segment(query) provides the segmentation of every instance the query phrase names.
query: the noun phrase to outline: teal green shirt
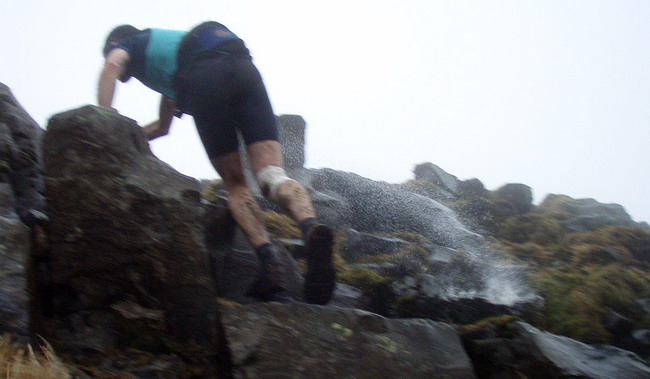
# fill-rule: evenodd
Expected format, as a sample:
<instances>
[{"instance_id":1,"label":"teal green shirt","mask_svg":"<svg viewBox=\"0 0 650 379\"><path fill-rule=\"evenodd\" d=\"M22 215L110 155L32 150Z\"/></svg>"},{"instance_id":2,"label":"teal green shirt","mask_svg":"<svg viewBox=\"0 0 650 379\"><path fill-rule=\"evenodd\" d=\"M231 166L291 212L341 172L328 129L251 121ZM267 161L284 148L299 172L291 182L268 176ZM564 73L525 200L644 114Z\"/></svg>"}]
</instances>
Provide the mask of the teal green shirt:
<instances>
[{"instance_id":1,"label":"teal green shirt","mask_svg":"<svg viewBox=\"0 0 650 379\"><path fill-rule=\"evenodd\" d=\"M143 83L158 92L172 99L176 100L175 77L178 67L177 54L180 43L187 32L181 31L158 29L151 29L150 38L145 51L145 66Z\"/></svg>"}]
</instances>

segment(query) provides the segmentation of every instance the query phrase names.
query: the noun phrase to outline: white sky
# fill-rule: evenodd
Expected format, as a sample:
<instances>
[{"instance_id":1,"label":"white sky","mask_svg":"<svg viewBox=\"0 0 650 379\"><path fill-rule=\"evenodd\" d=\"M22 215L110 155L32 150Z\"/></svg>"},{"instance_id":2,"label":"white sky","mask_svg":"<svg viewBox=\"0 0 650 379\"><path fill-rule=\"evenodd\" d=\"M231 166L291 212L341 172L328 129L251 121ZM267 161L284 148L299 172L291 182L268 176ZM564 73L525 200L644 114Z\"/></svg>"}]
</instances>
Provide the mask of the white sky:
<instances>
[{"instance_id":1,"label":"white sky","mask_svg":"<svg viewBox=\"0 0 650 379\"><path fill-rule=\"evenodd\" d=\"M650 221L649 177L650 103L650 1L646 0L453 0L372 0L321 1L279 0L198 1L182 0L58 0L5 0L0 6L1 49L0 81L8 85L25 108L45 128L51 115L96 101L97 78L103 62L101 50L105 36L115 26L128 22L139 28L188 29L205 20L214 19L225 24L246 41L265 80L276 114L301 114L307 121L307 167L328 167L394 183L410 180L415 164L430 161L462 179L479 178L490 190L514 181L532 186L537 202L550 193L562 193L576 198L591 197L604 203L621 203L636 221ZM216 178L199 141L190 116L174 123L171 135L153 142L153 153L183 173L199 178ZM158 95L133 80L119 87L115 106L122 113L145 125L157 116Z\"/></svg>"}]
</instances>

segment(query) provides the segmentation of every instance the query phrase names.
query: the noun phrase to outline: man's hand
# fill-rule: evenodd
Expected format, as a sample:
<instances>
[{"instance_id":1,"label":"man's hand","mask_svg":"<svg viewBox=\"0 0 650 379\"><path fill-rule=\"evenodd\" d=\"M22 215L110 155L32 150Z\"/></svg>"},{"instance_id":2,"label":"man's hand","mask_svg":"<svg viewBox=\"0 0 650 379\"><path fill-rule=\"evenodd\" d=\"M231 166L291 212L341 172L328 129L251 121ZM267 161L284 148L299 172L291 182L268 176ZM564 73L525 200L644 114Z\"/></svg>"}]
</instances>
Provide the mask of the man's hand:
<instances>
[{"instance_id":1,"label":"man's hand","mask_svg":"<svg viewBox=\"0 0 650 379\"><path fill-rule=\"evenodd\" d=\"M162 136L167 135L171 126L173 118L177 111L175 102L169 98L162 96L159 111L159 120L153 122L143 127L149 141Z\"/></svg>"},{"instance_id":2,"label":"man's hand","mask_svg":"<svg viewBox=\"0 0 650 379\"><path fill-rule=\"evenodd\" d=\"M106 58L105 64L100 75L98 90L98 105L111 108L115 91L116 81L124 72L129 59L128 53L122 49L117 48L110 51Z\"/></svg>"}]
</instances>

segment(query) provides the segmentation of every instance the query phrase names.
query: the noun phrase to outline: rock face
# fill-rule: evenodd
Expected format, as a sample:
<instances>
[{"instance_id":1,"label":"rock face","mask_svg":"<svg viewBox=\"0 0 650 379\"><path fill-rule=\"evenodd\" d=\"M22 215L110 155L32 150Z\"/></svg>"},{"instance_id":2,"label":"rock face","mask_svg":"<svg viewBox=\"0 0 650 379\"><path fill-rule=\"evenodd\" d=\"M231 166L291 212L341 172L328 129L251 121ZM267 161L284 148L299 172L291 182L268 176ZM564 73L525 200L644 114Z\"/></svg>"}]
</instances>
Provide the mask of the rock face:
<instances>
[{"instance_id":1,"label":"rock face","mask_svg":"<svg viewBox=\"0 0 650 379\"><path fill-rule=\"evenodd\" d=\"M461 345L457 331L448 325L426 320L393 320L362 311L332 307L269 304L265 305L232 307L224 310L224 321L233 359L235 377L244 378L328 378L474 378L474 372L471 364Z\"/></svg>"},{"instance_id":2,"label":"rock face","mask_svg":"<svg viewBox=\"0 0 650 379\"><path fill-rule=\"evenodd\" d=\"M454 195L458 195L461 187L460 182L457 177L448 173L433 163L427 162L428 163L417 164L414 170L415 180L428 181L443 189L448 191Z\"/></svg>"},{"instance_id":3,"label":"rock face","mask_svg":"<svg viewBox=\"0 0 650 379\"><path fill-rule=\"evenodd\" d=\"M282 142L282 152L286 169L291 170L302 168L305 162L305 134L306 122L300 115L279 115L277 119L279 134L279 138Z\"/></svg>"},{"instance_id":4,"label":"rock face","mask_svg":"<svg viewBox=\"0 0 650 379\"><path fill-rule=\"evenodd\" d=\"M404 241L375 236L387 233L406 232L419 234L430 242L415 244L430 254L428 263L397 267L384 264L367 267L396 279L393 286L396 297L406 296L419 298L418 304L429 310L438 309L432 313L462 315L466 307L463 302L468 301L473 309L476 303L498 305L489 308L497 314L510 307L520 308L524 303L539 304L539 298L527 285L528 279L526 275L522 275L523 267L509 267L495 266L492 261L494 256L482 236L468 230L456 217L455 213L437 201L383 182L378 182L352 174L329 169L313 170L302 169L290 173L312 191L316 212L324 222L338 229L347 229L348 240L342 248L346 257L357 259L364 256L393 253L404 245ZM475 312L470 321L479 315L486 315L482 312ZM453 182L451 177L440 174L438 170L439 175L447 178L446 182ZM448 259L454 256L458 259Z\"/></svg>"},{"instance_id":5,"label":"rock face","mask_svg":"<svg viewBox=\"0 0 650 379\"><path fill-rule=\"evenodd\" d=\"M539 206L542 209L560 211L567 213L572 216L562 221L562 225L569 230L573 232L589 232L605 226L619 225L630 226L640 226L648 230L647 224L639 224L635 223L620 204L604 204L592 199L573 199L565 195L557 195L551 194L546 197Z\"/></svg>"},{"instance_id":6,"label":"rock face","mask_svg":"<svg viewBox=\"0 0 650 379\"><path fill-rule=\"evenodd\" d=\"M650 369L636 354L610 346L590 346L571 339L543 332L523 322L514 322L501 327L485 327L471 332L463 336L468 352L475 363L478 375L482 377L525 377L548 378L622 378L629 379L650 377Z\"/></svg>"},{"instance_id":7,"label":"rock face","mask_svg":"<svg viewBox=\"0 0 650 379\"><path fill-rule=\"evenodd\" d=\"M81 350L106 351L117 346L118 340L126 337L115 334L120 319L140 319L171 335L179 342L215 347L220 339L215 286L205 245L201 207L197 180L181 175L151 154L141 129L132 121L104 108L88 106L55 116L51 119L44 141L45 168L51 221L50 233L51 249L49 253L53 293L51 301L53 316L71 328L76 340L67 342ZM138 329L139 338L146 339L147 332ZM81 334L88 338L77 338Z\"/></svg>"},{"instance_id":8,"label":"rock face","mask_svg":"<svg viewBox=\"0 0 650 379\"><path fill-rule=\"evenodd\" d=\"M394 254L398 253L408 245L407 241L394 237L382 237L359 232L353 229L347 229L345 237L346 241L341 251L347 261L354 262L361 258L381 254Z\"/></svg>"},{"instance_id":9,"label":"rock face","mask_svg":"<svg viewBox=\"0 0 650 379\"><path fill-rule=\"evenodd\" d=\"M32 211L44 212L45 207L45 199L43 195L44 187L42 173L42 164L40 146L43 131L15 99L8 88L0 82L0 146L0 167L1 183L11 183L13 202L16 212L29 226L35 222ZM0 207L6 207L3 200Z\"/></svg>"},{"instance_id":10,"label":"rock face","mask_svg":"<svg viewBox=\"0 0 650 379\"><path fill-rule=\"evenodd\" d=\"M318 197L314 203L318 213L327 222L338 227L347 227L364 232L390 232L409 231L421 234L436 244L457 249L461 248L479 255L484 248L482 237L466 229L449 209L436 201L395 187L387 183L374 181L355 174L326 169L303 172L299 178L306 182L309 187L334 201L319 201Z\"/></svg>"},{"instance_id":11,"label":"rock face","mask_svg":"<svg viewBox=\"0 0 650 379\"><path fill-rule=\"evenodd\" d=\"M517 211L521 214L526 213L531 210L533 206L532 202L533 200L532 190L528 185L517 183L509 183L499 188L492 193L492 197L508 201L516 207Z\"/></svg>"},{"instance_id":12,"label":"rock face","mask_svg":"<svg viewBox=\"0 0 650 379\"><path fill-rule=\"evenodd\" d=\"M208 206L206 213L206 243L214 271L214 275L218 296L241 303L249 303L257 301L246 294L255 281L259 267L258 259L253 248L246 239L242 231L236 226L225 205L221 207ZM285 280L286 292L282 295L297 300L302 299L303 278L300 274L300 270L296 262L281 244L275 242L285 274Z\"/></svg>"},{"instance_id":13,"label":"rock face","mask_svg":"<svg viewBox=\"0 0 650 379\"><path fill-rule=\"evenodd\" d=\"M37 217L43 206L37 168L25 169L15 157L30 154L8 123L19 119L34 127L26 113L19 117L15 102L0 93L3 111L0 120L0 332L41 334L60 351L90 370L90 375L150 377L300 377L311 378L334 377L458 378L487 377L650 377L648 367L633 354L608 346L590 346L540 331L525 323L513 322L494 327L476 326L454 327L432 319L468 323L493 314L513 313L512 303L537 296L529 288L526 267L495 262L483 237L468 230L450 209L439 202L392 185L333 170L304 169L304 120L298 116L280 116L281 138L293 139L297 145L284 148L291 174L309 187L320 216L345 234L348 243L337 241L345 258L359 265L371 285L378 272L392 274L389 281L379 280L381 295L369 293L368 288L338 285L335 299L328 307L302 304L257 303L245 294L258 270L256 256L233 221L222 198L209 203L200 199L198 182L177 172L151 154L141 129L132 121L108 109L88 106L52 117L43 145L50 222L47 229L49 243L38 273L24 274L34 257L33 233L45 219ZM436 167L426 166L420 174L427 180L436 180L440 193L449 198L489 195L478 180L460 181ZM370 308L380 295L385 305L399 298L401 317L424 317L420 319L390 319L354 308ZM302 278L295 260L284 249L282 258L288 274L289 297L301 299ZM500 192L503 199L527 207L527 188L516 185ZM625 319L612 316L611 329L631 332ZM647 345L647 329L633 330L634 343ZM29 326L28 308L40 319ZM224 299L225 309L218 310L218 296ZM571 215L584 215L579 210L564 211ZM38 142L38 130L29 137ZM648 304L639 298L640 309ZM428 177L425 168L436 174ZM17 179L16 172L27 173Z\"/></svg>"},{"instance_id":14,"label":"rock face","mask_svg":"<svg viewBox=\"0 0 650 379\"><path fill-rule=\"evenodd\" d=\"M31 243L30 239L31 233L26 224L33 225L36 220L34 215L44 210L43 181L41 174L40 147L40 137L43 131L19 104L5 85L0 83L0 334L7 332L25 336L29 335L29 299L27 277L30 264Z\"/></svg>"},{"instance_id":15,"label":"rock face","mask_svg":"<svg viewBox=\"0 0 650 379\"><path fill-rule=\"evenodd\" d=\"M0 334L13 333L22 336L29 336L29 297L26 274L31 246L29 242L29 229L13 215L0 214Z\"/></svg>"}]
</instances>

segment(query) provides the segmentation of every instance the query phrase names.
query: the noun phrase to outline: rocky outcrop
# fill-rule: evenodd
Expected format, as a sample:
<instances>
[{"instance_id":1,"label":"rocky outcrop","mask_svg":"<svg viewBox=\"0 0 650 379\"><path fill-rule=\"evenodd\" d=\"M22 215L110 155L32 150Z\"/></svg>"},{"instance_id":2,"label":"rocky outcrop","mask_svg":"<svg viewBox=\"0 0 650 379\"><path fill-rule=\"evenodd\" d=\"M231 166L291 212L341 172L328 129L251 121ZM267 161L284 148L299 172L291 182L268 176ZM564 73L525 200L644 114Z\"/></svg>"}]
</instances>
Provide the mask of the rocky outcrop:
<instances>
[{"instance_id":1,"label":"rocky outcrop","mask_svg":"<svg viewBox=\"0 0 650 379\"><path fill-rule=\"evenodd\" d=\"M259 262L254 250L240 229L236 226L225 205L218 207L206 205L207 209L205 214L206 224L206 243L213 269L215 282L218 296L244 304L258 301L248 295L248 291L256 279L259 268ZM289 252L284 248L282 243L275 243L279 253L279 258L284 270L286 291L282 295L297 301L302 299L303 280L298 265Z\"/></svg>"},{"instance_id":2,"label":"rocky outcrop","mask_svg":"<svg viewBox=\"0 0 650 379\"><path fill-rule=\"evenodd\" d=\"M11 333L21 336L29 336L29 295L27 281L27 271L31 247L29 229L12 214L0 214L0 334Z\"/></svg>"},{"instance_id":3,"label":"rocky outcrop","mask_svg":"<svg viewBox=\"0 0 650 379\"><path fill-rule=\"evenodd\" d=\"M293 170L303 168L305 161L305 136L306 122L300 115L281 115L277 117L279 133L279 138L282 142L282 152L286 169Z\"/></svg>"},{"instance_id":4,"label":"rocky outcrop","mask_svg":"<svg viewBox=\"0 0 650 379\"><path fill-rule=\"evenodd\" d=\"M648 367L633 354L608 346L591 346L543 332L525 323L511 322L494 326L449 326L449 322L467 323L505 312L527 316L521 305L535 305L536 294L528 288L528 268L518 264L500 262L483 236L469 230L454 211L442 204L442 198L453 201L498 195L517 214L527 207L529 188L517 184L489 194L478 180L460 181L437 167L426 166L437 176L432 179L422 170L420 180L436 180L438 201L394 185L328 169L304 169L304 120L298 116L280 116L279 121L287 155L291 174L309 187L321 218L340 231L337 246L349 262L345 272L358 272L371 286L338 285L334 301L326 307L302 304L259 303L245 294L258 272L256 255L231 218L223 198L201 201L198 181L180 174L151 154L141 129L132 121L108 109L88 106L52 117L43 143L50 222L48 229L49 247L43 251L39 271L25 276L35 251L29 226L37 226L47 218L19 218L19 214L38 216L40 201L19 203L19 197L30 191L16 191L15 176L17 143L5 120L0 127L0 331L39 333L89 375L151 377L475 377L648 377ZM288 275L288 298L301 299L302 277L295 259L282 248L282 259ZM612 312L608 328L636 338L634 343L646 349L647 329L631 329L626 317ZM300 257L301 241L282 240L294 255ZM357 308L381 309L384 313L409 319L389 319ZM31 200L39 196L38 178L32 184ZM28 325L27 309L40 322ZM299 147L288 146L286 138L292 138Z\"/></svg>"},{"instance_id":5,"label":"rocky outcrop","mask_svg":"<svg viewBox=\"0 0 650 379\"><path fill-rule=\"evenodd\" d=\"M340 251L344 258L349 262L355 262L364 257L396 254L409 245L408 241L395 237L373 235L366 233L362 233L350 228L345 231L345 242Z\"/></svg>"},{"instance_id":6,"label":"rocky outcrop","mask_svg":"<svg viewBox=\"0 0 650 379\"><path fill-rule=\"evenodd\" d=\"M16 212L26 224L31 225L43 222L42 217L45 207L45 199L43 195L44 187L42 173L42 163L40 145L43 131L15 99L8 87L0 82L0 144L4 146L0 150L0 174L4 177L3 182L8 179L11 184L14 205Z\"/></svg>"},{"instance_id":7,"label":"rocky outcrop","mask_svg":"<svg viewBox=\"0 0 650 379\"><path fill-rule=\"evenodd\" d=\"M423 317L441 321L449 320L462 324L474 323L484 318L505 314L515 315L525 317L533 314L543 306L543 300L528 287L529 277L527 267L520 265L509 265L493 266L455 256L449 263L439 266L436 273L421 273L403 278L402 280L394 283L393 288L397 297L401 298L397 311L401 317Z\"/></svg>"},{"instance_id":8,"label":"rocky outcrop","mask_svg":"<svg viewBox=\"0 0 650 379\"><path fill-rule=\"evenodd\" d=\"M387 183L374 181L355 174L326 169L300 173L298 178L306 183L308 187L336 201L315 201L315 207L325 222L337 227L348 227L359 231L373 233L408 231L420 234L439 245L468 251L479 255L484 249L483 239L480 235L470 232L455 216L453 212L439 202L400 189Z\"/></svg>"},{"instance_id":9,"label":"rocky outcrop","mask_svg":"<svg viewBox=\"0 0 650 379\"><path fill-rule=\"evenodd\" d=\"M204 238L201 201L196 180L178 173L151 154L142 130L133 121L104 108L88 106L54 116L50 121L44 141L45 171L51 223L49 230L50 248L49 255L51 278L51 318L67 328L56 330L54 339L63 340L67 351L106 352L141 341L154 341L161 335L167 335L177 342L199 344L209 350L218 351L222 338L216 301L216 291ZM129 329L138 323L143 327Z\"/></svg>"},{"instance_id":10,"label":"rocky outcrop","mask_svg":"<svg viewBox=\"0 0 650 379\"><path fill-rule=\"evenodd\" d=\"M593 199L574 199L568 196L551 194L546 197L538 207L545 211L554 211L565 212L568 216L561 222L562 226L572 232L590 232L606 226L613 226L617 225L630 226L639 226L648 229L647 224L634 222L630 216L620 204L607 204L601 203Z\"/></svg>"},{"instance_id":11,"label":"rocky outcrop","mask_svg":"<svg viewBox=\"0 0 650 379\"><path fill-rule=\"evenodd\" d=\"M440 188L448 192L448 196L458 196L461 185L460 186L461 181L455 176L450 174L443 170L438 166L430 162L426 162L415 166L414 170L415 180L431 182Z\"/></svg>"},{"instance_id":12,"label":"rocky outcrop","mask_svg":"<svg viewBox=\"0 0 650 379\"><path fill-rule=\"evenodd\" d=\"M357 310L332 307L269 304L226 308L223 313L226 331L232 352L234 370L237 377L246 378L290 377L311 378L381 378L475 378L473 367L462 347L457 331L448 325L426 320L392 320L370 313Z\"/></svg>"},{"instance_id":13,"label":"rocky outcrop","mask_svg":"<svg viewBox=\"0 0 650 379\"><path fill-rule=\"evenodd\" d=\"M650 369L636 354L607 345L593 346L584 344L568 338L541 331L526 323L520 322L513 322L502 325L487 325L464 334L463 340L474 363L479 377L499 378L504 377L561 378L603 378L639 379L650 377Z\"/></svg>"},{"instance_id":14,"label":"rocky outcrop","mask_svg":"<svg viewBox=\"0 0 650 379\"><path fill-rule=\"evenodd\" d=\"M425 263L412 260L395 265L389 262L363 266L394 279L393 296L418 298L410 304L423 307L420 316L440 314L464 316L452 321L476 321L475 317L499 314L503 312L520 314L520 309L540 305L539 298L529 287L525 267L499 264L494 262L497 256L492 252L482 236L468 230L450 209L435 200L384 182L378 182L352 174L329 169L315 170L302 169L290 173L312 191L316 210L323 221L338 229L347 229L347 240L342 243L342 253L353 262L377 255L395 254L409 244L426 252L430 256ZM424 242L405 242L382 234L406 232L422 236ZM465 316L466 303L495 305L487 308L492 313L474 312L469 318ZM451 182L451 176L444 176Z\"/></svg>"},{"instance_id":15,"label":"rocky outcrop","mask_svg":"<svg viewBox=\"0 0 650 379\"><path fill-rule=\"evenodd\" d=\"M514 205L520 215L529 212L533 206L533 200L532 189L527 185L519 183L509 183L499 188L491 193L492 198L505 200Z\"/></svg>"},{"instance_id":16,"label":"rocky outcrop","mask_svg":"<svg viewBox=\"0 0 650 379\"><path fill-rule=\"evenodd\" d=\"M27 227L45 221L44 213L43 180L41 175L40 138L43 131L21 106L6 86L0 83L0 333L9 332L24 336L29 336L29 294L27 280L31 259L31 230Z\"/></svg>"}]
</instances>

